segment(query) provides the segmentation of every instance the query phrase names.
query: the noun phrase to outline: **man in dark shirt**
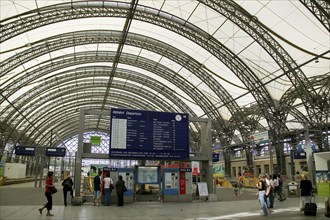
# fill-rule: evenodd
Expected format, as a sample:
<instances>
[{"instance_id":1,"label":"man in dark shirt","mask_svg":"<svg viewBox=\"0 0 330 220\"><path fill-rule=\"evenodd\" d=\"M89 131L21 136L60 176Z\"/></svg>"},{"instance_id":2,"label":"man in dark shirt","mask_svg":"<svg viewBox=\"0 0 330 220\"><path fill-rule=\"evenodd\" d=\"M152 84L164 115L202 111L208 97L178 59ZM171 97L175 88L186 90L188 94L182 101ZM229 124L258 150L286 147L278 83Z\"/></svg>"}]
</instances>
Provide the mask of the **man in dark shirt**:
<instances>
[{"instance_id":1,"label":"man in dark shirt","mask_svg":"<svg viewBox=\"0 0 330 220\"><path fill-rule=\"evenodd\" d=\"M101 199L100 201L101 195L101 177L102 171L99 171L97 176L94 177L94 195L93 193L94 202L93 206L97 206L96 205L100 206L101 204Z\"/></svg>"}]
</instances>

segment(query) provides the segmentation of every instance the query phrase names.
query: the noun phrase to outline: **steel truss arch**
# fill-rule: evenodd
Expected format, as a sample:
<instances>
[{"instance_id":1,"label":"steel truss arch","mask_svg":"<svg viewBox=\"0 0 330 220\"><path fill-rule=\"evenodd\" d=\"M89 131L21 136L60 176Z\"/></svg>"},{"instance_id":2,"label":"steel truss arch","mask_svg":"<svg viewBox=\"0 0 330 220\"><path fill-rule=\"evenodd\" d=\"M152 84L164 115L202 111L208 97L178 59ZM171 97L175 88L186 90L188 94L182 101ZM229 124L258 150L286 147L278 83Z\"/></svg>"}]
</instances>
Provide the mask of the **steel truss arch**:
<instances>
[{"instance_id":1,"label":"steel truss arch","mask_svg":"<svg viewBox=\"0 0 330 220\"><path fill-rule=\"evenodd\" d=\"M307 121L318 122L322 124L327 124L330 120L329 110L330 102L330 74L326 74L322 76L312 77L309 81L314 88L320 87L319 91L313 99L313 102L309 103L307 110L308 109L317 108L312 104L315 104L319 109L319 115L313 115L309 114L308 117L304 116L301 112L299 115L297 108L296 110L294 106L288 104L290 103L294 103L296 99L300 99L300 94L304 88L298 87L290 87L282 97L280 101L279 110L282 112L286 113L285 118L287 118L287 114L296 112L295 116L298 117L297 120L302 120ZM284 130L285 133L288 130ZM320 120L320 115L321 117L322 120Z\"/></svg>"},{"instance_id":2,"label":"steel truss arch","mask_svg":"<svg viewBox=\"0 0 330 220\"><path fill-rule=\"evenodd\" d=\"M24 112L29 110L29 107L24 107L32 100L38 97L42 97L42 94L46 91L51 91L50 89L63 83L67 83L73 80L89 77L105 77L109 76L108 72L111 71L111 68L104 66L100 66L96 67L95 66L91 67L85 67L77 69L70 70L57 74L55 79L49 80L42 84L38 86L38 88L31 92L27 94L23 94L14 101L12 103L16 108L21 109L22 114L29 115L29 114ZM135 72L129 70L121 69L117 69L117 73L116 77L122 78L133 81L141 84L152 89L165 97L174 104L171 104L164 103L167 109L171 109L172 112L178 111L185 112L189 113L192 117L197 117L193 111L184 103L177 97L173 90L169 89L163 84L147 76L143 76L139 75ZM14 108L6 117L4 122L9 122L6 124L12 124L16 117L11 117L16 113ZM46 95L48 100L56 94L52 93ZM176 108L169 107L175 104L178 107ZM158 105L164 102L159 100L157 102ZM139 93L139 90L130 92ZM3 110L8 112L8 108ZM35 106L35 103L30 107ZM160 98L156 97L156 99Z\"/></svg>"},{"instance_id":3,"label":"steel truss arch","mask_svg":"<svg viewBox=\"0 0 330 220\"><path fill-rule=\"evenodd\" d=\"M98 56L95 56L96 52L87 53L82 53L67 55L60 58L50 60L44 65L37 65L38 69L27 73L27 77L21 77L17 80L13 81L11 84L6 87L4 93L8 96L16 92L19 88L29 84L33 82L39 77L44 76L53 71L62 69L70 67L71 65L84 63L84 64L96 62L111 62L113 59L112 53L97 51ZM189 85L187 81L178 75L176 75L169 69L153 61L149 61L146 59L141 58L128 54L124 55L125 59L119 61L120 62L138 67L155 73L169 81L173 80L174 84L177 86L182 86L183 91L187 90L189 95L193 98L197 97L194 101L202 103L207 103L207 100L205 102L202 100L208 99L198 90L193 87ZM3 110L1 114L5 115L5 113L12 109L12 106L9 106ZM28 97L27 95L23 95L15 100L21 101L22 101ZM36 92L43 87L39 87L34 91ZM13 103L17 106L15 101Z\"/></svg>"},{"instance_id":4,"label":"steel truss arch","mask_svg":"<svg viewBox=\"0 0 330 220\"><path fill-rule=\"evenodd\" d=\"M67 124L64 118L68 115L76 118L76 120L79 125L77 118L79 118L77 111L77 115L72 114L72 111L66 111L68 110L75 109L79 107L84 106L84 108L93 109L90 107L94 106L99 108L103 102L104 92L99 95L99 100L93 100L90 91L82 94L78 94L75 96L70 96L66 99L62 99L53 109L53 106L47 106L44 111L40 112L38 116L30 122L37 125L35 129L30 132L29 138L37 143L40 143L37 139L40 134L47 134L42 137L47 139L47 135L52 128L48 125L50 124L54 127L58 127L57 124ZM137 109L151 108L150 103L145 103L136 97L132 98L132 94L127 95L122 95L122 96L118 93L111 93L111 99L107 101L107 107L115 105L121 106L130 107L134 109L139 108ZM83 85L81 89L89 87L90 88L99 86L103 88L105 87L106 83L100 83L100 85L92 84L84 86ZM87 105L85 100L81 100L81 98L87 98L91 98ZM26 127L25 132L31 129L30 127ZM72 106L69 104L78 102L78 103ZM157 107L153 105L155 111ZM78 130L79 126L75 128ZM58 106L58 108L55 107Z\"/></svg>"},{"instance_id":5,"label":"steel truss arch","mask_svg":"<svg viewBox=\"0 0 330 220\"><path fill-rule=\"evenodd\" d=\"M328 31L329 33L330 31L330 4L328 1L322 0L298 0L320 21L320 22Z\"/></svg>"},{"instance_id":6,"label":"steel truss arch","mask_svg":"<svg viewBox=\"0 0 330 220\"><path fill-rule=\"evenodd\" d=\"M276 62L281 68L284 72L295 88L296 87L303 87L301 98L303 103L307 108L307 103L312 100L316 93L313 87L310 86L307 78L300 68L298 68L297 64L279 43L271 36L258 19L250 14L240 6L233 1L225 0L221 1L211 0L197 0L215 10L226 17L238 26L247 33L257 42L261 45L264 49ZM286 126L283 122L283 118L286 113L284 111L283 113L275 109L275 111L269 113L273 113L274 119L280 122L274 124L276 130L282 130L280 129ZM316 109L312 109L313 114L317 114ZM262 108L267 106L261 105Z\"/></svg>"},{"instance_id":7,"label":"steel truss arch","mask_svg":"<svg viewBox=\"0 0 330 220\"><path fill-rule=\"evenodd\" d=\"M35 94L30 96L28 102L36 98L36 97L40 97L38 101L30 104L34 108L26 109L26 112L23 111L22 114L28 116L32 115L35 110L41 107L42 103L47 102L54 100L59 97L63 96L63 90L70 94L73 87L65 88L59 87L57 93L48 89L52 87L51 82L46 82L47 86L41 91ZM140 88L135 88L134 84L128 84L130 83L123 84L119 82L115 81L114 89L119 89L128 91L134 94L138 94L142 97L149 101L153 101L159 105L161 104L163 110L165 109L172 112L179 111L176 109L171 107L171 104L166 102L165 100L160 99L157 95ZM46 94L45 96L41 94L47 91L55 95ZM33 119L33 117L39 118L38 113L33 116L29 117L29 118ZM21 118L17 125L21 123L25 119ZM94 95L98 92L91 92L86 93ZM71 80L66 78L67 79L63 80L67 83ZM14 119L17 119L12 117L12 121L7 122L12 124ZM59 79L56 79L57 83L62 83L63 81L59 81ZM65 85L70 87L70 84ZM78 87L76 87L72 90L74 90ZM41 102L41 104L37 104ZM53 109L54 107L50 108ZM65 90L68 89L68 91ZM159 92L161 91L156 91Z\"/></svg>"},{"instance_id":8,"label":"steel truss arch","mask_svg":"<svg viewBox=\"0 0 330 220\"><path fill-rule=\"evenodd\" d=\"M265 114L266 116L275 114L268 114L270 110L272 113L276 111L273 101L260 81L246 65L241 61L229 50L222 45L210 35L197 28L197 27L179 18L173 16L164 12L161 13L157 10L139 5L134 13L134 19L145 21L163 27L180 34L196 43L204 48L221 60L228 66L245 85L249 87L249 90L259 102L261 106L266 103L267 107L263 110L268 110ZM77 10L79 17L98 16L113 16L122 17L128 13L121 14L126 10L121 8L119 9L105 7L100 9L92 4L88 5L88 7L77 4L73 5L69 4L66 13L58 11L56 17L49 15L44 19L47 16L42 16L38 15L38 18L43 19L38 21L38 25L44 25L68 19L76 19L75 14L71 14L72 10ZM239 111L238 105L234 102L228 102L228 108L232 112ZM60 10L59 8L52 7L48 7L49 10ZM61 5L61 10L65 11L65 5ZM104 10L103 13L97 14L100 10ZM230 101L230 96L225 98ZM41 9L37 13L43 13ZM65 15L61 19L59 15ZM269 120L270 123L277 120ZM54 21L47 20L49 19L54 19Z\"/></svg>"},{"instance_id":9,"label":"steel truss arch","mask_svg":"<svg viewBox=\"0 0 330 220\"><path fill-rule=\"evenodd\" d=\"M220 91L225 93L225 89L220 89L221 86L205 71L200 69L200 64L192 59L192 58L186 55L174 48L169 45L163 43L156 40L146 39L142 36L134 34L131 36L129 33L126 43L135 46L146 49L151 50L173 60L181 65L185 67L196 75L213 89L214 92L220 96L218 97L224 97L224 94L220 94ZM86 44L86 42L93 43L98 43L102 42L104 43L117 42L120 38L121 32L106 31L107 34L101 34L105 32L96 31L88 32L82 31L84 32L79 32L71 33L75 36L70 38L71 34L60 35L62 36L60 45L50 39L47 39L47 46L41 45L31 48L31 52L32 56L30 56L28 51L22 54L26 59L31 59L35 56L39 56L44 53L55 50L67 47L70 45L72 46L82 44ZM220 121L221 117L218 113L213 111L208 114L214 120L218 120L219 125L223 127L224 123ZM213 108L213 106L208 106L208 110ZM125 57L120 56L120 59L124 59ZM218 90L214 91L214 88L218 88ZM24 57L19 59L24 60ZM192 89L197 91L197 88ZM137 38L139 36L141 40ZM69 37L68 39L63 37Z\"/></svg>"}]
</instances>

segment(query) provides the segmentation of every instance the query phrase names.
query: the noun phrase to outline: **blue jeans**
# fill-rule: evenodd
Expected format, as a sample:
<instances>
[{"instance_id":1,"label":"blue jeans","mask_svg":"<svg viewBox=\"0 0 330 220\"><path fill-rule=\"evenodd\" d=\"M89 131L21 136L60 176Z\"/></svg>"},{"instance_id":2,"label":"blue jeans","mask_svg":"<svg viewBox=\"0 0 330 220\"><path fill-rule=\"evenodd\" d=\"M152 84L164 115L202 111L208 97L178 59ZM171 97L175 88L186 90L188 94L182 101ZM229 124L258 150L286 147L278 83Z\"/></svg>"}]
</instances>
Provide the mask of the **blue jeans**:
<instances>
[{"instance_id":1,"label":"blue jeans","mask_svg":"<svg viewBox=\"0 0 330 220\"><path fill-rule=\"evenodd\" d=\"M258 194L258 199L261 206L261 210L263 215L267 216L268 214L268 210L266 200L266 196L265 191L259 191Z\"/></svg>"},{"instance_id":2,"label":"blue jeans","mask_svg":"<svg viewBox=\"0 0 330 220\"><path fill-rule=\"evenodd\" d=\"M111 190L112 189L108 188L103 189L105 190L105 206L110 206L111 191Z\"/></svg>"},{"instance_id":3,"label":"blue jeans","mask_svg":"<svg viewBox=\"0 0 330 220\"><path fill-rule=\"evenodd\" d=\"M267 204L269 208L273 208L274 204L274 193L272 192L270 192L267 198Z\"/></svg>"}]
</instances>

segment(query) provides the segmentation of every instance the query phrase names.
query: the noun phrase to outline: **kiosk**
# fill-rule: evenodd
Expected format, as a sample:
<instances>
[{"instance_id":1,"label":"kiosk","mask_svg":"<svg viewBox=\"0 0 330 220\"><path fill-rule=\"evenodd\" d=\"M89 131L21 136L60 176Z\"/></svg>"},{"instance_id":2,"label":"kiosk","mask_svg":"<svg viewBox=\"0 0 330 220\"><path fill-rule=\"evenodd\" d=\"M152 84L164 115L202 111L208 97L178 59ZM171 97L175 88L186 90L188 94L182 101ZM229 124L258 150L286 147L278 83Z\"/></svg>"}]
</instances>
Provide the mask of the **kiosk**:
<instances>
[{"instance_id":1,"label":"kiosk","mask_svg":"<svg viewBox=\"0 0 330 220\"><path fill-rule=\"evenodd\" d=\"M134 175L134 168L118 168L118 174L116 180L116 181L118 180L118 176L120 175L122 176L124 181L125 181L125 187L126 185L127 190L124 194L124 203L133 203L134 191L135 180Z\"/></svg>"},{"instance_id":2,"label":"kiosk","mask_svg":"<svg viewBox=\"0 0 330 220\"><path fill-rule=\"evenodd\" d=\"M163 200L164 202L168 202L179 201L179 169L177 168L165 168L163 169L162 182L162 190Z\"/></svg>"},{"instance_id":3,"label":"kiosk","mask_svg":"<svg viewBox=\"0 0 330 220\"><path fill-rule=\"evenodd\" d=\"M114 186L115 184L118 179L118 173L117 168L103 167L102 172L102 180L105 178L108 173L110 174L110 177L113 181ZM114 188L111 192L110 200L110 204L115 204L117 202L117 198L115 189ZM105 196L104 185L103 181L102 182L102 192L101 201L103 205L105 202Z\"/></svg>"},{"instance_id":4,"label":"kiosk","mask_svg":"<svg viewBox=\"0 0 330 220\"><path fill-rule=\"evenodd\" d=\"M162 181L162 187L163 201L166 202L187 201L191 201L193 200L192 191L192 169L190 168L164 168L163 170Z\"/></svg>"},{"instance_id":5,"label":"kiosk","mask_svg":"<svg viewBox=\"0 0 330 220\"><path fill-rule=\"evenodd\" d=\"M193 193L192 186L192 169L190 168L180 168L179 171L179 184L180 188L179 195L179 201L191 201L193 200L192 191Z\"/></svg>"}]
</instances>

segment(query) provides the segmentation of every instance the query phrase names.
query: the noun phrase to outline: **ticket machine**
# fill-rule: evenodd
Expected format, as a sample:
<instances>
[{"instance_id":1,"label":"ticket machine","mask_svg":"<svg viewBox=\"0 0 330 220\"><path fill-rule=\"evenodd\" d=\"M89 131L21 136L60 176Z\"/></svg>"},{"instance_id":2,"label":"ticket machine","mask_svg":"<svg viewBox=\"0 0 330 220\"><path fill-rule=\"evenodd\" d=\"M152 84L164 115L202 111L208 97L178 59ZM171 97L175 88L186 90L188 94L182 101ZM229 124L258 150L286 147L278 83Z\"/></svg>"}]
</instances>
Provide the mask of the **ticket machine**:
<instances>
[{"instance_id":1,"label":"ticket machine","mask_svg":"<svg viewBox=\"0 0 330 220\"><path fill-rule=\"evenodd\" d=\"M133 202L134 190L135 179L134 178L134 168L118 168L117 171L118 169L117 181L120 174L122 176L124 181L125 181L125 185L127 189L128 190L124 193L124 197L125 203L131 203Z\"/></svg>"},{"instance_id":2,"label":"ticket machine","mask_svg":"<svg viewBox=\"0 0 330 220\"><path fill-rule=\"evenodd\" d=\"M177 168L165 168L163 169L162 182L162 190L163 200L164 202L175 201L179 201L179 169Z\"/></svg>"},{"instance_id":3,"label":"ticket machine","mask_svg":"<svg viewBox=\"0 0 330 220\"><path fill-rule=\"evenodd\" d=\"M180 184L179 193L179 201L192 201L193 197L192 196L192 169L190 168L180 168L179 171L179 186Z\"/></svg>"},{"instance_id":4,"label":"ticket machine","mask_svg":"<svg viewBox=\"0 0 330 220\"><path fill-rule=\"evenodd\" d=\"M118 173L117 168L103 167L102 172L102 180L106 177L107 174L110 174L110 178L113 180L113 184L115 184L118 178ZM102 203L104 203L105 197L104 185L103 180L102 182L102 195L101 199ZM110 202L113 203L116 199L112 198L116 195L115 190L112 190L111 195Z\"/></svg>"}]
</instances>

